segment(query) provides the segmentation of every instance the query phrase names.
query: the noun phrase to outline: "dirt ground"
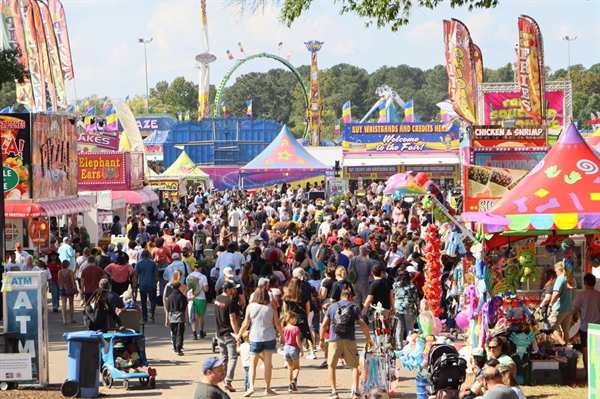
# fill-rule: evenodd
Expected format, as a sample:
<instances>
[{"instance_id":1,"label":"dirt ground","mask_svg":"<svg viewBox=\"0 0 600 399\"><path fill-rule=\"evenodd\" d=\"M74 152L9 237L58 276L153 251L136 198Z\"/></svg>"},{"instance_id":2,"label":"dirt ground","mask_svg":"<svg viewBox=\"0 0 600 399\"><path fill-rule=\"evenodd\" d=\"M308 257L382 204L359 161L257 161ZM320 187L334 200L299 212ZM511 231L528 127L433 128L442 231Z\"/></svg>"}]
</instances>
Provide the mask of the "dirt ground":
<instances>
[{"instance_id":1,"label":"dirt ground","mask_svg":"<svg viewBox=\"0 0 600 399\"><path fill-rule=\"evenodd\" d=\"M187 327L184 345L185 356L181 357L172 354L169 329L164 326L164 313L162 309L157 309L156 323L145 325L146 352L150 365L156 367L158 372L156 389L143 388L138 381L131 381L129 391L124 390L120 381L115 381L115 385L110 389L104 388L100 382L100 397L139 399L144 398L193 398L195 389L201 374L201 365L204 359L213 355L210 335L202 340L192 341L191 329ZM43 399L62 398L59 385L67 378L67 345L62 338L63 333L82 330L81 308L76 306L77 325L63 325L60 313L49 313L49 356L50 386L43 390L23 388L0 393L0 398ZM299 396L325 398L331 391L328 381L327 370L319 368L323 358L323 352L319 351L316 360L302 359L300 376L298 381L299 391L292 394L287 393L287 376L283 358L277 354L274 358L274 369L272 387L283 397ZM558 387L523 387L528 398L541 399L549 399L582 398L587 397L587 388L566 386ZM394 398L416 398L416 389L414 383L414 373L403 368L399 370L399 380L391 384ZM342 398L350 396L350 371L346 367L338 368L337 376L338 392ZM239 360L237 366L233 385L238 391L229 395L233 398L241 398L243 394L244 371ZM206 317L206 332L214 332L214 314L211 304ZM264 383L260 381L264 373L261 369L257 378L257 393L253 396L261 396Z\"/></svg>"}]
</instances>

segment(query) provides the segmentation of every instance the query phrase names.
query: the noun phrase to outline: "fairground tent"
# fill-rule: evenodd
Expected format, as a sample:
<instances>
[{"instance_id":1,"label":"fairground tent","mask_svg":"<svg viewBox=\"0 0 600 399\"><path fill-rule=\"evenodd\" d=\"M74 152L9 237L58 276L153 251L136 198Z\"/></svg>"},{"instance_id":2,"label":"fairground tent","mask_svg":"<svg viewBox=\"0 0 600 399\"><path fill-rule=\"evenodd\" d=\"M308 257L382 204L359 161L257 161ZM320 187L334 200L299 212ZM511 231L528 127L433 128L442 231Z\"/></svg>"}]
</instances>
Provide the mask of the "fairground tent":
<instances>
[{"instance_id":1,"label":"fairground tent","mask_svg":"<svg viewBox=\"0 0 600 399\"><path fill-rule=\"evenodd\" d=\"M485 231L491 233L500 231L504 235L587 234L600 232L600 158L583 139L576 127L571 123L561 135L557 142L538 165L514 188L487 213L508 217L512 223L504 227L485 225Z\"/></svg>"},{"instance_id":2,"label":"fairground tent","mask_svg":"<svg viewBox=\"0 0 600 399\"><path fill-rule=\"evenodd\" d=\"M184 150L172 165L159 176L159 178L170 178L174 179L177 178L189 180L209 180L209 176L200 169L190 158Z\"/></svg>"},{"instance_id":3,"label":"fairground tent","mask_svg":"<svg viewBox=\"0 0 600 399\"><path fill-rule=\"evenodd\" d=\"M313 173L316 175L323 175L328 167L310 155L296 140L285 125L276 138L256 157L246 165L240 169L240 175L245 175L266 172L296 172Z\"/></svg>"}]
</instances>

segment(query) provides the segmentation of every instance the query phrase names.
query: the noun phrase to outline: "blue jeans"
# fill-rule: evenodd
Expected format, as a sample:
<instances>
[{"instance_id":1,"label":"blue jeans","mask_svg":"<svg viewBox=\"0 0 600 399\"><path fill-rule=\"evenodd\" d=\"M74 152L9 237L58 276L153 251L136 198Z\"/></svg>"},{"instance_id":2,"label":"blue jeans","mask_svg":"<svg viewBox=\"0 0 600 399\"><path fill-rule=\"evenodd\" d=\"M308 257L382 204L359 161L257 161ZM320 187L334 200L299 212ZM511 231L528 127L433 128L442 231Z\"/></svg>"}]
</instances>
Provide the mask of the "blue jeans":
<instances>
[{"instance_id":1,"label":"blue jeans","mask_svg":"<svg viewBox=\"0 0 600 399\"><path fill-rule=\"evenodd\" d=\"M148 314L147 303L147 299L149 299L151 307L149 312L154 316L156 305L156 300L157 296L155 287L148 290L140 289L140 298L141 302L142 314L143 319L147 319Z\"/></svg>"},{"instance_id":2,"label":"blue jeans","mask_svg":"<svg viewBox=\"0 0 600 399\"><path fill-rule=\"evenodd\" d=\"M59 294L59 290L58 281L52 280L51 281L51 288L52 306L53 310L57 310L59 307L59 299L60 301Z\"/></svg>"},{"instance_id":3,"label":"blue jeans","mask_svg":"<svg viewBox=\"0 0 600 399\"><path fill-rule=\"evenodd\" d=\"M243 366L243 368L245 372L244 389L246 391L248 390L250 386L249 385L249 366Z\"/></svg>"}]
</instances>

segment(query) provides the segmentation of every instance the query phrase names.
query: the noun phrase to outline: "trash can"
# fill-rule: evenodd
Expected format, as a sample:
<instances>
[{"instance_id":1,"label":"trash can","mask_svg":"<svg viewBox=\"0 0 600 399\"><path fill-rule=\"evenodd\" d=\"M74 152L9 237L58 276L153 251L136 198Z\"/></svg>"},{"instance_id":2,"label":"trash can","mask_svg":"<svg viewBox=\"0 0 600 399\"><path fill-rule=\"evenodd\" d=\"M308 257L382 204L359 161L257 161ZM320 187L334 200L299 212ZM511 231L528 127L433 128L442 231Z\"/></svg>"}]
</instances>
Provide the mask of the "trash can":
<instances>
[{"instance_id":1,"label":"trash can","mask_svg":"<svg viewBox=\"0 0 600 399\"><path fill-rule=\"evenodd\" d=\"M62 338L68 343L68 377L61 387L62 394L67 397L97 398L99 394L99 380L101 364L101 349L103 342L103 336L101 332L91 331L79 331L81 332L65 333Z\"/></svg>"}]
</instances>

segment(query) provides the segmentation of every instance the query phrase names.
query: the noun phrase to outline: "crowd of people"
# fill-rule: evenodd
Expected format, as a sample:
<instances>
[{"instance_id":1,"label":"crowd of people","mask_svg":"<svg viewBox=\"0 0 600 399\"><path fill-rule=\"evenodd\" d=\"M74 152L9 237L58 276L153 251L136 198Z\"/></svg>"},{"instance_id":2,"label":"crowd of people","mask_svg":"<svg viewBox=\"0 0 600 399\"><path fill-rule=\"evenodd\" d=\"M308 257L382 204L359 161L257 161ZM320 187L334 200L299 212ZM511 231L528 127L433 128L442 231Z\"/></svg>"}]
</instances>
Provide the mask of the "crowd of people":
<instances>
[{"instance_id":1,"label":"crowd of people","mask_svg":"<svg viewBox=\"0 0 600 399\"><path fill-rule=\"evenodd\" d=\"M375 346L368 327L374 306L397 320L396 343L400 349L413 330L425 284L422 232L433 219L418 197L398 201L384 194L377 183L364 197L353 196L335 206L319 200L308 200L306 190L285 185L253 193L237 190L218 191L197 189L180 203L147 208L123 222L115 216L112 232L128 236L128 244L91 247L84 227L61 238L61 245L34 264L33 258L17 245L6 266L7 270L47 270L53 311L62 310L63 323L76 323L73 311L74 298L78 296L84 308L84 324L91 329L104 331L123 327L118 312L134 307L138 296L142 307L138 309L142 323L155 323L157 305L165 308L165 326L170 328L174 353L183 357L186 325L191 325L191 339L198 340L209 336L219 348L221 357L207 359L203 365L203 377L194 398L229 398L225 391L235 392L234 382L236 365L240 356L244 372L244 397L251 397L257 390L256 378L260 359L264 368L264 394L275 395L271 382L274 353L282 354L288 370L288 392L299 390L301 359L318 359L318 349L324 350L321 367L328 370L332 399L339 398L335 368L341 363L352 370L351 398L360 398L359 361L356 325L360 328L368 345ZM565 312L574 308L563 295L561 282L555 282L549 292L549 323L555 326L566 324ZM489 341L490 360L482 380L501 386L502 365L507 365L514 378L514 363L504 362L499 351L503 343ZM600 310L590 308L583 299L574 302L587 322L599 322ZM211 302L214 308L216 331L205 331L205 315ZM443 256L445 279L458 260ZM568 336L556 335L557 343L568 343ZM373 392L372 397L384 397L385 392ZM600 295L594 288L584 296ZM471 388L464 396L479 394ZM510 387L515 378L503 380Z\"/></svg>"}]
</instances>

